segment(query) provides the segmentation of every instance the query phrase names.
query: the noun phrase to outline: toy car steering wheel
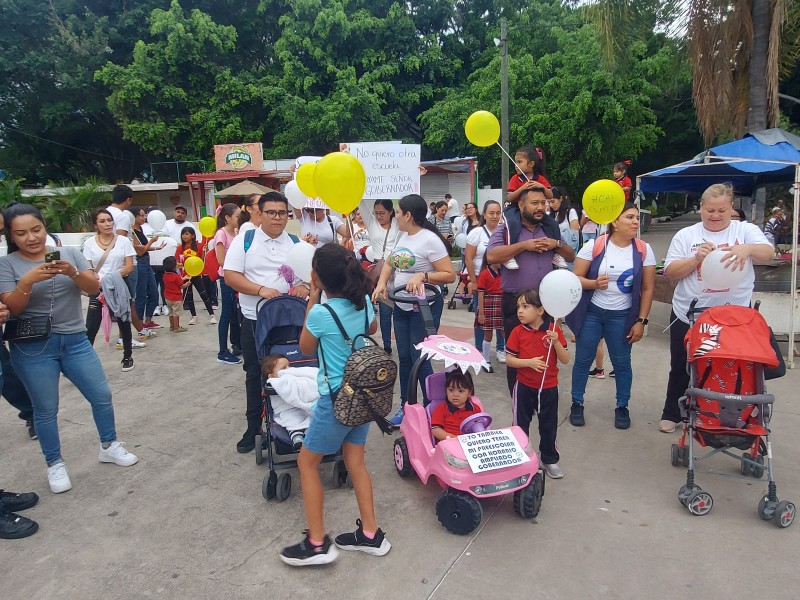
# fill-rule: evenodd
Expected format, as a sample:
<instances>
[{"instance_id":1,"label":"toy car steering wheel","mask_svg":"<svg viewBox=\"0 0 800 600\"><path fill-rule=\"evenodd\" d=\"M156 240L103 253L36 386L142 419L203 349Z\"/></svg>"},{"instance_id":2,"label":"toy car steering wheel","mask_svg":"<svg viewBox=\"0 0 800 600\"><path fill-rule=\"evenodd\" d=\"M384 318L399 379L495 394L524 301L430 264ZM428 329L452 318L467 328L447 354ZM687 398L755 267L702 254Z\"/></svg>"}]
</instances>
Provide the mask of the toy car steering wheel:
<instances>
[{"instance_id":1,"label":"toy car steering wheel","mask_svg":"<svg viewBox=\"0 0 800 600\"><path fill-rule=\"evenodd\" d=\"M402 302L410 304L419 304L421 300L419 297L411 293L407 292L405 286L398 286L388 292L389 300ZM424 284L425 292L425 296L424 300L430 305L439 297L442 295L438 287L431 284Z\"/></svg>"},{"instance_id":2,"label":"toy car steering wheel","mask_svg":"<svg viewBox=\"0 0 800 600\"><path fill-rule=\"evenodd\" d=\"M461 434L479 433L489 428L492 422L492 418L488 413L482 412L473 415L464 420L460 427Z\"/></svg>"}]
</instances>

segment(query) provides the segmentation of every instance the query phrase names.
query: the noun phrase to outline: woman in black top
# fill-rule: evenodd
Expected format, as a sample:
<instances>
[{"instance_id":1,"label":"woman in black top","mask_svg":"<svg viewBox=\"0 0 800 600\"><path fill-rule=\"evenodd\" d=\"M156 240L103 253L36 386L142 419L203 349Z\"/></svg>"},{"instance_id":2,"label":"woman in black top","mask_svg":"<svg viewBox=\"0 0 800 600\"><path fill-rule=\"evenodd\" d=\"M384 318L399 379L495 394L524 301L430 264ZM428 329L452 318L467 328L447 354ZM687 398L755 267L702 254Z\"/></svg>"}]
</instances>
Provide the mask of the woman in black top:
<instances>
[{"instance_id":1,"label":"woman in black top","mask_svg":"<svg viewBox=\"0 0 800 600\"><path fill-rule=\"evenodd\" d=\"M136 267L138 274L135 305L137 313L142 319L143 328L157 328L162 327L153 322L152 318L158 306L158 288L155 275L150 263L149 250L158 250L164 247L163 241L154 246L158 241L157 237L148 240L142 229L147 217L145 209L139 208L136 212L134 223L132 227L132 242L137 255L137 262Z\"/></svg>"}]
</instances>

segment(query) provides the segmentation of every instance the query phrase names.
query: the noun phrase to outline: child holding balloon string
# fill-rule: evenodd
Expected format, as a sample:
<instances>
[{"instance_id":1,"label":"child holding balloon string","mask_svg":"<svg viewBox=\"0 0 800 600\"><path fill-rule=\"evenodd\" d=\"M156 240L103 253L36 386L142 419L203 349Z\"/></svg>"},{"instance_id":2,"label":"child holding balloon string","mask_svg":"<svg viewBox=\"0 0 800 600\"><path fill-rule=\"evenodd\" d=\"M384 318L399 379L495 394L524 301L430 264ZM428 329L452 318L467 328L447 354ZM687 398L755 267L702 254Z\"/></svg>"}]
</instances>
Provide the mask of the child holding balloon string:
<instances>
[{"instance_id":1,"label":"child holding balloon string","mask_svg":"<svg viewBox=\"0 0 800 600\"><path fill-rule=\"evenodd\" d=\"M175 258L182 272L190 277L191 286L185 288L183 308L190 311L192 316L188 325L195 325L198 321L193 299L192 286L197 290L210 317L209 324L218 324L214 313L202 274L202 249L197 242L194 227L184 227L181 231L181 244L176 248ZM186 263L189 259L195 257L201 259L201 266L199 271L191 273L186 271Z\"/></svg>"}]
</instances>

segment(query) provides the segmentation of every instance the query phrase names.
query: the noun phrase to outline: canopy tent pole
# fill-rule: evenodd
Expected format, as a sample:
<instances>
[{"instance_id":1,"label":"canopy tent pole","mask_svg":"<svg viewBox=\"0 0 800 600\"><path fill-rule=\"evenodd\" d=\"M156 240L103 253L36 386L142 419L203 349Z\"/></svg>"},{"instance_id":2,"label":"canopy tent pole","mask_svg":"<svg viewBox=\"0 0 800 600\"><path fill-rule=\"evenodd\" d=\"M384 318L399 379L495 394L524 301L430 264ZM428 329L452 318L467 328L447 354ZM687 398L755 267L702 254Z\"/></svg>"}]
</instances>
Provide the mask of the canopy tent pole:
<instances>
[{"instance_id":1,"label":"canopy tent pole","mask_svg":"<svg viewBox=\"0 0 800 600\"><path fill-rule=\"evenodd\" d=\"M790 315L789 340L787 362L789 369L794 367L795 316L795 309L797 301L797 271L798 249L798 211L800 207L800 162L795 167L795 181L793 187L793 218L792 233L793 237L792 244L791 287Z\"/></svg>"}]
</instances>

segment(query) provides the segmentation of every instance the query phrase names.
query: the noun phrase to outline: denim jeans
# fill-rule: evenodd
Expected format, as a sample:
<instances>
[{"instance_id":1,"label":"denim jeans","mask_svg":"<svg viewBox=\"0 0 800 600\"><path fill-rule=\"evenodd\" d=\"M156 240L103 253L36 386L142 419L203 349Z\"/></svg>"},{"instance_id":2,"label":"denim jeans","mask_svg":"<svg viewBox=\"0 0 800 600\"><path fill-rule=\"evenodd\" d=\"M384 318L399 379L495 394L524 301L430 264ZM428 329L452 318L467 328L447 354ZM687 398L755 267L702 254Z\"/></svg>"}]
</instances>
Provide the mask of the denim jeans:
<instances>
[{"instance_id":1,"label":"denim jeans","mask_svg":"<svg viewBox=\"0 0 800 600\"><path fill-rule=\"evenodd\" d=\"M228 332L230 329L230 341L233 346L241 347L241 330L238 318L238 303L235 291L225 283L224 277L220 277L219 280L221 292L221 308L218 326L219 352L228 351L227 340Z\"/></svg>"},{"instance_id":2,"label":"denim jeans","mask_svg":"<svg viewBox=\"0 0 800 600\"><path fill-rule=\"evenodd\" d=\"M395 335L399 364L401 406L406 403L408 395L409 377L413 363L420 357L420 351L415 349L415 345L423 341L427 335L425 331L423 320L419 312L403 310L395 306L393 313ZM431 306L435 329L438 331L443 308L443 301L440 296ZM424 383L425 378L433 372L429 361L425 361L419 372L419 382L422 387L423 397L426 398Z\"/></svg>"},{"instance_id":3,"label":"denim jeans","mask_svg":"<svg viewBox=\"0 0 800 600\"><path fill-rule=\"evenodd\" d=\"M137 265L138 276L135 305L137 314L143 321L151 319L158 304L158 290L155 275L149 263L145 262L140 259Z\"/></svg>"},{"instance_id":4,"label":"denim jeans","mask_svg":"<svg viewBox=\"0 0 800 600\"><path fill-rule=\"evenodd\" d=\"M383 342L384 348L391 348L391 337L392 323L393 307L383 302L378 302L379 310L379 314L381 334Z\"/></svg>"},{"instance_id":5,"label":"denim jeans","mask_svg":"<svg viewBox=\"0 0 800 600\"><path fill-rule=\"evenodd\" d=\"M0 342L0 389L3 395L9 404L19 411L19 419L28 420L33 418L33 407L29 396L22 383L17 376L10 361L10 355L4 343Z\"/></svg>"},{"instance_id":6,"label":"denim jeans","mask_svg":"<svg viewBox=\"0 0 800 600\"><path fill-rule=\"evenodd\" d=\"M485 338L484 331L479 325L478 327L474 327L474 345L481 354L483 353L483 342ZM505 351L505 341L503 329L495 329L496 347L497 352ZM478 300L478 294L473 294L473 298L472 303L476 314L477 314L479 305Z\"/></svg>"},{"instance_id":7,"label":"denim jeans","mask_svg":"<svg viewBox=\"0 0 800 600\"><path fill-rule=\"evenodd\" d=\"M90 403L94 420L101 442L111 442L116 440L112 394L100 361L84 332L69 334L52 333L46 340L26 342L10 342L11 363L31 398L34 410L34 423L42 451L49 467L62 460L57 421L59 402L59 381L61 372L72 382Z\"/></svg>"},{"instance_id":8,"label":"denim jeans","mask_svg":"<svg viewBox=\"0 0 800 600\"><path fill-rule=\"evenodd\" d=\"M581 331L576 340L575 360L572 372L572 402L583 405L585 392L589 371L601 339L605 339L611 361L615 372L616 394L616 407L627 407L629 402L632 382L631 353L632 346L626 338L629 332L626 328L626 321L630 310L604 310L590 303Z\"/></svg>"}]
</instances>

